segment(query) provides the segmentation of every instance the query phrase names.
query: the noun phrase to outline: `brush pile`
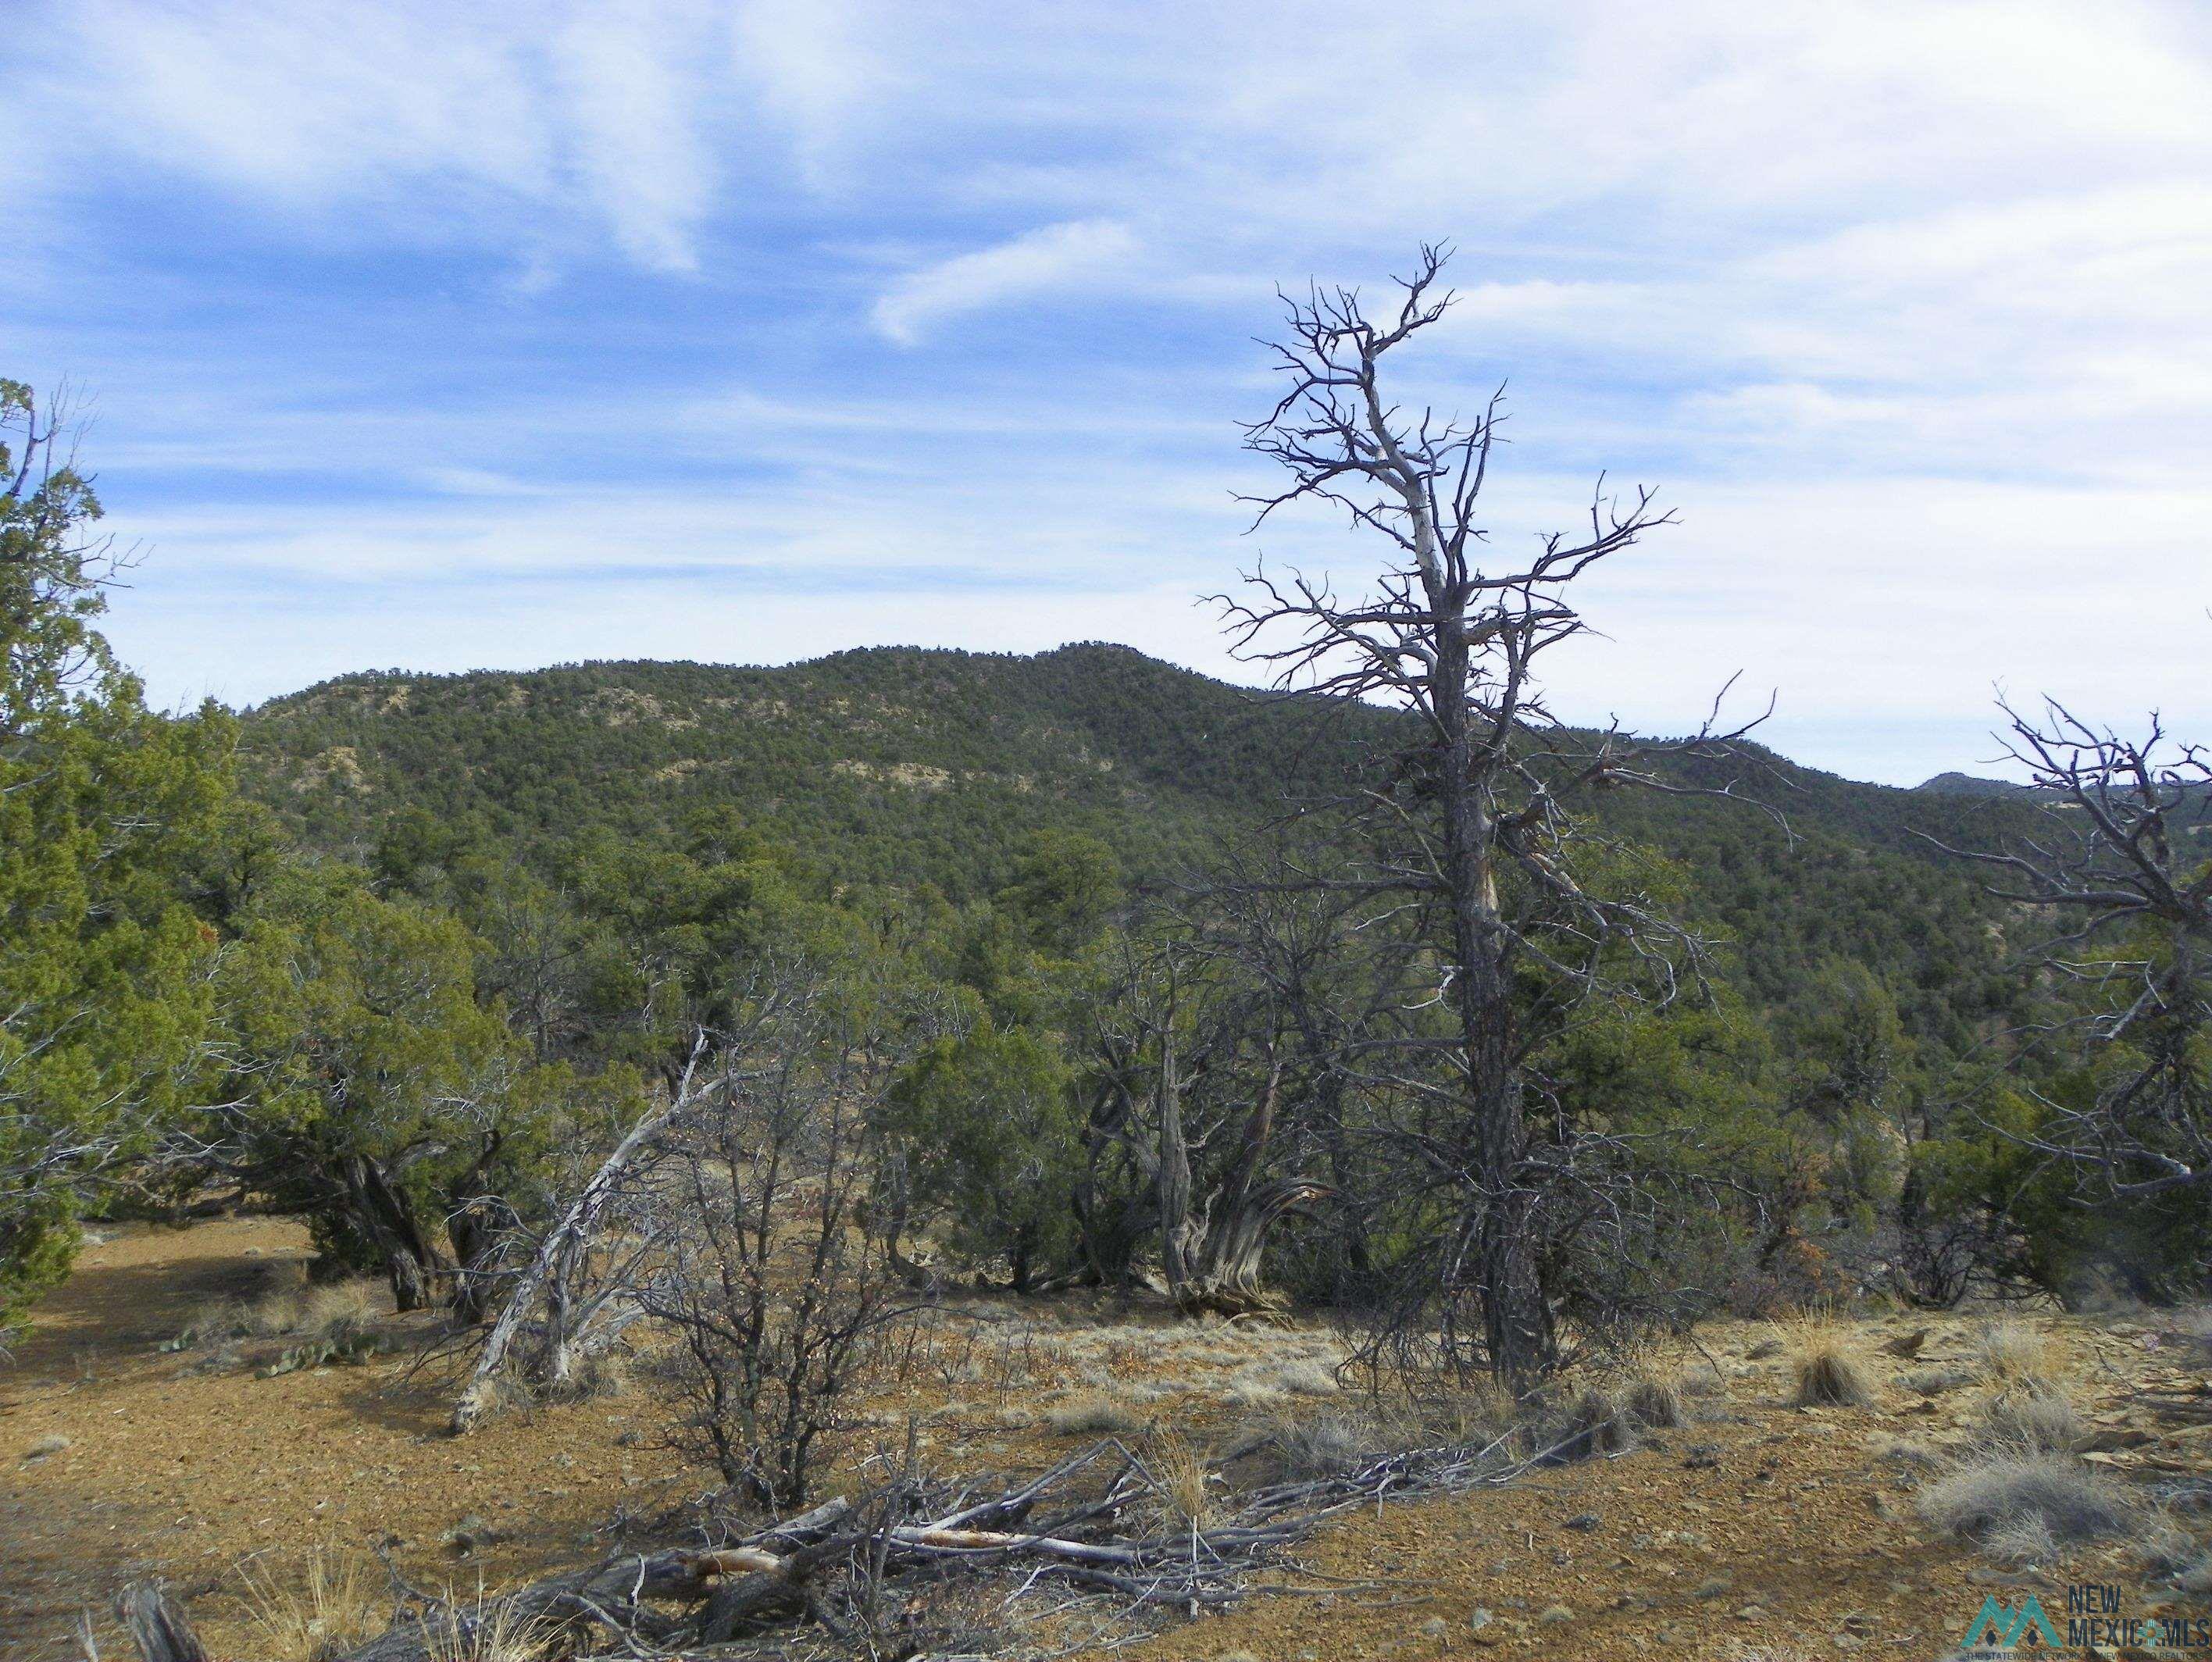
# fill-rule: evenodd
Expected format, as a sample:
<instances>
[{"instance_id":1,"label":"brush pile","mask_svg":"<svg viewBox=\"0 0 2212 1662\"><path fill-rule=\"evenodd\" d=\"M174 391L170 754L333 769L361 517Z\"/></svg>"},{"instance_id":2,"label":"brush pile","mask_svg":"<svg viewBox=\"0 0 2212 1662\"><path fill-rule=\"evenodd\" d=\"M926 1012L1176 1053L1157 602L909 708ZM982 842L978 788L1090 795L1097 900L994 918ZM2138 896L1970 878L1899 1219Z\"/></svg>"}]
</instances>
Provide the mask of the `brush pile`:
<instances>
[{"instance_id":1,"label":"brush pile","mask_svg":"<svg viewBox=\"0 0 2212 1662\"><path fill-rule=\"evenodd\" d=\"M1224 1499L1202 1519L1161 1500L1178 1479L1118 1439L1101 1440L1026 1483L982 1495L926 1482L912 1463L856 1503L841 1498L739 1539L616 1556L465 1604L399 1581L392 1625L335 1662L438 1662L473 1655L471 1634L502 1635L500 1653L544 1662L676 1662L684 1658L976 1654L1003 1647L1012 1614L1107 1620L1120 1629L1232 1604L1249 1592L1348 1592L1301 1574L1287 1551L1327 1517L1389 1498L1510 1483L1536 1465L1572 1454L1562 1446L1534 1451L1511 1432L1492 1441L1395 1451L1334 1475L1266 1484ZM147 1662L192 1662L189 1627L172 1605L160 1620L131 1624ZM125 1593L144 1616L167 1602L143 1584Z\"/></svg>"}]
</instances>

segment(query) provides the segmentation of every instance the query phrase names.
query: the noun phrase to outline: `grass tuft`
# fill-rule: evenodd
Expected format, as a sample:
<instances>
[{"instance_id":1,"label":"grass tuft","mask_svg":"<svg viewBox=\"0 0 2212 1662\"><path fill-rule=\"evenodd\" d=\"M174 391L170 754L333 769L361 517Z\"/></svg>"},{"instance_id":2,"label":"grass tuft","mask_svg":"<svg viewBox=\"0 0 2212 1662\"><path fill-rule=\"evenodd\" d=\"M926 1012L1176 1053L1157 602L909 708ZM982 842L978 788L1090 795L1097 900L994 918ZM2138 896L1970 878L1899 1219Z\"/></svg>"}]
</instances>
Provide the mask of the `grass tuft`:
<instances>
[{"instance_id":1,"label":"grass tuft","mask_svg":"<svg viewBox=\"0 0 2212 1662\"><path fill-rule=\"evenodd\" d=\"M2057 1393L2063 1361L2056 1346L2048 1336L2021 1320L2006 1317L1986 1325L1976 1334L1973 1344L1974 1365L1979 1376L2000 1386L2019 1386Z\"/></svg>"},{"instance_id":2,"label":"grass tuft","mask_svg":"<svg viewBox=\"0 0 2212 1662\"><path fill-rule=\"evenodd\" d=\"M1060 1435L1126 1435L1146 1430L1147 1419L1126 1401L1099 1391L1082 1394L1047 1410L1046 1424L1054 1434Z\"/></svg>"},{"instance_id":3,"label":"grass tuft","mask_svg":"<svg viewBox=\"0 0 2212 1662\"><path fill-rule=\"evenodd\" d=\"M2069 1400L2051 1391L2014 1386L1995 1392L1982 1405L1981 1417L1984 1439L1995 1449L2027 1453L2067 1454L2078 1452L2087 1441L2088 1433Z\"/></svg>"},{"instance_id":4,"label":"grass tuft","mask_svg":"<svg viewBox=\"0 0 2212 1662\"><path fill-rule=\"evenodd\" d=\"M249 1622L258 1641L251 1653L259 1662L323 1662L354 1649L384 1630L386 1611L375 1592L378 1582L359 1554L319 1547L310 1550L297 1581L279 1580L266 1562L249 1560L240 1569Z\"/></svg>"},{"instance_id":5,"label":"grass tuft","mask_svg":"<svg viewBox=\"0 0 2212 1662\"><path fill-rule=\"evenodd\" d=\"M2075 1459L2060 1455L1989 1452L1961 1464L1922 1489L1917 1503L1923 1519L1948 1533L1986 1543L2000 1540L2017 1544L2026 1526L2039 1524L2059 1544L2122 1534L2139 1520L2136 1508L2124 1489Z\"/></svg>"},{"instance_id":6,"label":"grass tuft","mask_svg":"<svg viewBox=\"0 0 2212 1662\"><path fill-rule=\"evenodd\" d=\"M1205 1528L1214 1515L1213 1474L1206 1461L1192 1445L1174 1431L1162 1431L1154 1437L1146 1452L1146 1463L1152 1483L1152 1508L1166 1528L1180 1534Z\"/></svg>"},{"instance_id":7,"label":"grass tuft","mask_svg":"<svg viewBox=\"0 0 2212 1662\"><path fill-rule=\"evenodd\" d=\"M473 1611L450 1604L427 1635L427 1662L539 1662L550 1648L550 1635L542 1628L517 1615L511 1605L502 1603L486 1607L479 1590Z\"/></svg>"},{"instance_id":8,"label":"grass tuft","mask_svg":"<svg viewBox=\"0 0 2212 1662\"><path fill-rule=\"evenodd\" d=\"M1841 1326L1830 1321L1808 1320L1799 1324L1791 1335L1788 1352L1795 1385L1793 1400L1799 1406L1831 1405L1864 1407L1875 1402L1875 1386L1866 1367Z\"/></svg>"},{"instance_id":9,"label":"grass tuft","mask_svg":"<svg viewBox=\"0 0 2212 1662\"><path fill-rule=\"evenodd\" d=\"M1281 1415L1267 1428L1265 1438L1276 1452L1288 1477L1304 1478L1339 1476L1358 1470L1376 1456L1382 1439L1373 1423L1346 1412L1326 1412L1306 1417Z\"/></svg>"},{"instance_id":10,"label":"grass tuft","mask_svg":"<svg viewBox=\"0 0 2212 1662\"><path fill-rule=\"evenodd\" d=\"M1583 1388L1569 1401L1557 1428L1547 1435L1547 1442L1556 1449L1556 1459L1577 1460L1628 1451L1637 1446L1637 1427L1619 1398L1610 1392L1594 1386Z\"/></svg>"},{"instance_id":11,"label":"grass tuft","mask_svg":"<svg viewBox=\"0 0 2212 1662\"><path fill-rule=\"evenodd\" d=\"M1624 1406L1646 1428L1661 1429L1676 1428L1686 1423L1683 1385L1678 1376L1673 1376L1644 1368L1632 1374L1625 1390Z\"/></svg>"}]
</instances>

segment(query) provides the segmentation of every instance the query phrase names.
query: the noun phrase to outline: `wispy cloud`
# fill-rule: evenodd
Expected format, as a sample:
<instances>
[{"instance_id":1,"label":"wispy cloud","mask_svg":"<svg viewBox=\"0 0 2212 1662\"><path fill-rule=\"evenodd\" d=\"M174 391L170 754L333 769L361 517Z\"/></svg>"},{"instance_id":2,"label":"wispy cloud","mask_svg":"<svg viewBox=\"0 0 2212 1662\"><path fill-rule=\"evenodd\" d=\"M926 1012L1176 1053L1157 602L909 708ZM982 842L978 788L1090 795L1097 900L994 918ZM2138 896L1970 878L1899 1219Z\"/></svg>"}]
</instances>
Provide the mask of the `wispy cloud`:
<instances>
[{"instance_id":1,"label":"wispy cloud","mask_svg":"<svg viewBox=\"0 0 2212 1662\"><path fill-rule=\"evenodd\" d=\"M986 311L1056 291L1091 289L1121 274L1138 251L1137 240L1126 226L1112 221L1090 220L1047 226L994 246L945 259L901 276L876 302L871 316L878 331L903 347L917 344L929 326L966 313Z\"/></svg>"},{"instance_id":2,"label":"wispy cloud","mask_svg":"<svg viewBox=\"0 0 2212 1662\"><path fill-rule=\"evenodd\" d=\"M1319 515L1239 543L1229 491L1255 482L1233 426L1265 400L1272 284L1382 278L1424 236L1456 239L1463 302L1406 390L1462 409L1510 378L1514 415L1497 499L1501 543L1570 512L1598 470L1665 482L1686 525L1596 591L1612 644L1594 641L1566 698L1656 722L1695 709L1717 663L1771 682L1813 753L1894 778L1973 761L1987 681L2063 682L2212 728L2200 663L2211 525L2212 27L2193 0L1847 0L1847 3L1502 0L1470 28L1463 7L1420 0L1346 27L1320 0L1270 9L1080 0L978 8L947 0L37 0L1 76L20 150L0 233L8 373L67 372L102 395L97 449L118 530L159 544L117 627L162 686L237 638L287 636L252 673L308 677L359 660L702 651L670 583L697 584L724 657L831 646L843 619L1000 646L1104 631L1215 665L1203 633L1157 597L1217 588L1252 556L1352 561L1342 526ZM956 605L918 598L951 569L977 574ZM2154 651L2119 623L2127 604L2158 617ZM805 576L826 569L849 586L824 610ZM449 620L421 596L482 591ZM1021 594L1024 565L1076 585ZM343 583L347 626L314 621Z\"/></svg>"}]
</instances>

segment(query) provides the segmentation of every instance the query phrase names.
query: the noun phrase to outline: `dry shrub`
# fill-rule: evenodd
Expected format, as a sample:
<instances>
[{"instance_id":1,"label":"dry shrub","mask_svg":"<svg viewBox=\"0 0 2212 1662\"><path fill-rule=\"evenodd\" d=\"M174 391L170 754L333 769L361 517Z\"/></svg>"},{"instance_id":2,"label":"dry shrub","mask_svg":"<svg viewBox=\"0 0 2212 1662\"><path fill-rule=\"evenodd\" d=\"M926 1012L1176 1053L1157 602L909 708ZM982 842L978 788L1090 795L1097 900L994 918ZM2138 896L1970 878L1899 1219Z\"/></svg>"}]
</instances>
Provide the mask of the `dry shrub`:
<instances>
[{"instance_id":1,"label":"dry shrub","mask_svg":"<svg viewBox=\"0 0 2212 1662\"><path fill-rule=\"evenodd\" d=\"M1795 1383L1793 1400L1798 1406L1832 1405L1863 1407L1873 1404L1875 1394L1874 1384L1865 1365L1843 1328L1834 1322L1808 1319L1798 1324L1789 1338L1789 1359Z\"/></svg>"},{"instance_id":2,"label":"dry shrub","mask_svg":"<svg viewBox=\"0 0 2212 1662\"><path fill-rule=\"evenodd\" d=\"M2056 1392L2063 1361L2051 1337L2022 1321L2006 1317L1986 1325L1976 1334L1973 1344L1975 1369L1983 1379L2001 1386L2016 1386Z\"/></svg>"},{"instance_id":3,"label":"dry shrub","mask_svg":"<svg viewBox=\"0 0 2212 1662\"><path fill-rule=\"evenodd\" d=\"M1598 1386L1584 1386L1568 1402L1556 1427L1546 1435L1546 1441L1556 1460L1577 1460L1623 1452L1637 1447L1637 1427L1619 1396Z\"/></svg>"},{"instance_id":4,"label":"dry shrub","mask_svg":"<svg viewBox=\"0 0 2212 1662\"><path fill-rule=\"evenodd\" d=\"M1359 1470L1383 1453L1389 1440L1382 1424L1371 1416L1336 1410L1302 1416L1285 1413L1268 1422L1259 1433L1261 1441L1273 1450L1287 1477L1310 1478L1340 1476Z\"/></svg>"},{"instance_id":5,"label":"dry shrub","mask_svg":"<svg viewBox=\"0 0 2212 1662\"><path fill-rule=\"evenodd\" d=\"M1677 1428L1687 1422L1681 1377L1644 1367L1632 1374L1626 1386L1623 1399L1626 1409L1644 1428L1656 1429Z\"/></svg>"},{"instance_id":6,"label":"dry shrub","mask_svg":"<svg viewBox=\"0 0 2212 1662\"><path fill-rule=\"evenodd\" d=\"M2027 1538L2021 1532L2038 1524L2059 1544L2124 1533L2139 1520L2136 1507L2124 1489L2079 1461L2066 1456L1988 1452L1963 1463L1924 1487L1917 1498L1920 1513L1931 1524L1950 1534L1987 1543L2001 1539L2014 1545Z\"/></svg>"},{"instance_id":7,"label":"dry shrub","mask_svg":"<svg viewBox=\"0 0 2212 1662\"><path fill-rule=\"evenodd\" d=\"M1058 1435L1123 1435L1143 1432L1148 1423L1145 1416L1126 1400L1099 1391L1081 1394L1048 1410L1045 1417L1048 1428Z\"/></svg>"},{"instance_id":8,"label":"dry shrub","mask_svg":"<svg viewBox=\"0 0 2212 1662\"><path fill-rule=\"evenodd\" d=\"M2087 1441L2087 1432L2070 1403L2064 1397L2050 1391L2015 1386L1994 1392L1983 1404L1981 1413L1983 1436L1996 1449L2029 1453L2065 1454L2077 1452Z\"/></svg>"},{"instance_id":9,"label":"dry shrub","mask_svg":"<svg viewBox=\"0 0 2212 1662\"><path fill-rule=\"evenodd\" d=\"M239 1568L249 1621L258 1641L250 1653L259 1662L323 1662L351 1650L385 1630L386 1609L376 1589L382 1584L359 1554L317 1546L310 1550L297 1578L280 1580L266 1562L248 1560Z\"/></svg>"},{"instance_id":10,"label":"dry shrub","mask_svg":"<svg viewBox=\"0 0 2212 1662\"><path fill-rule=\"evenodd\" d=\"M1942 1457L1935 1450L1923 1444L1885 1433L1877 1433L1868 1441L1868 1452L1875 1459L1896 1465L1927 1471L1939 1470L1943 1463Z\"/></svg>"},{"instance_id":11,"label":"dry shrub","mask_svg":"<svg viewBox=\"0 0 2212 1662\"><path fill-rule=\"evenodd\" d=\"M1727 1380L1717 1367L1710 1362L1701 1362L1686 1369L1680 1377L1679 1386L1683 1394L1692 1398L1706 1399L1725 1397L1727 1391Z\"/></svg>"},{"instance_id":12,"label":"dry shrub","mask_svg":"<svg viewBox=\"0 0 2212 1662\"><path fill-rule=\"evenodd\" d=\"M22 1458L25 1461L41 1460L65 1451L72 1446L70 1438L58 1433L48 1433L33 1439L26 1447Z\"/></svg>"}]
</instances>

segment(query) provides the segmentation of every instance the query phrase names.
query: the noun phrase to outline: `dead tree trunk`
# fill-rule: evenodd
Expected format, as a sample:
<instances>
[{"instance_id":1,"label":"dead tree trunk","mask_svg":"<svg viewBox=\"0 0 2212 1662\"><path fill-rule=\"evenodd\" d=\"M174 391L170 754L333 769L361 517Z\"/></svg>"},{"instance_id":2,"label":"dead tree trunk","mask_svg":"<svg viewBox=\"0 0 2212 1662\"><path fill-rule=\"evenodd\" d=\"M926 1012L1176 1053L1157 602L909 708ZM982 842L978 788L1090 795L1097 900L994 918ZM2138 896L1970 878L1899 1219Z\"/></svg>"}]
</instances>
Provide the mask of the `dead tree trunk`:
<instances>
[{"instance_id":1,"label":"dead tree trunk","mask_svg":"<svg viewBox=\"0 0 2212 1662\"><path fill-rule=\"evenodd\" d=\"M171 1600L158 1582L135 1582L126 1586L115 1600L118 1617L144 1662L210 1662L210 1656L180 1608Z\"/></svg>"},{"instance_id":2,"label":"dead tree trunk","mask_svg":"<svg viewBox=\"0 0 2212 1662\"><path fill-rule=\"evenodd\" d=\"M538 1247L488 1337L450 1417L449 1432L455 1436L465 1435L481 1417L495 1380L526 1320L543 1298L546 1313L546 1366L550 1383L565 1379L576 1357L576 1344L583 1325L574 1301L573 1280L604 1213L641 1157L674 1121L695 1104L691 1081L704 1046L703 1034L695 1047L675 1100L665 1111L642 1118L623 1139ZM611 1300L604 1296L590 1303L592 1313L606 1307Z\"/></svg>"}]
</instances>

